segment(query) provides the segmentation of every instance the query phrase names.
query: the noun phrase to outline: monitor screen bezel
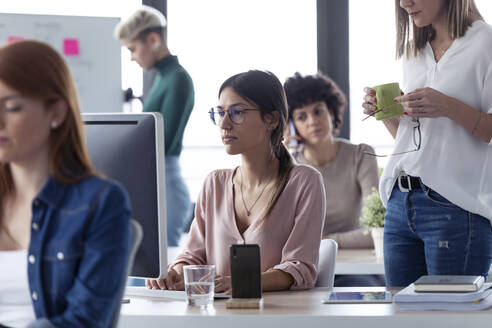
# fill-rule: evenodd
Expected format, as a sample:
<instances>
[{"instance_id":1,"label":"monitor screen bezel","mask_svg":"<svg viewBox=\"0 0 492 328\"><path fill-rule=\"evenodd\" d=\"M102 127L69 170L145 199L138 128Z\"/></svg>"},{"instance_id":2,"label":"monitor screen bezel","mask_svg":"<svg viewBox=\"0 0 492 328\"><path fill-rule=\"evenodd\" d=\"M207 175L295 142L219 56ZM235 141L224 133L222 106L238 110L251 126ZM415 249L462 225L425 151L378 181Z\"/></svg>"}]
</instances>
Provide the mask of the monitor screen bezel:
<instances>
[{"instance_id":1,"label":"monitor screen bezel","mask_svg":"<svg viewBox=\"0 0 492 328\"><path fill-rule=\"evenodd\" d=\"M82 113L82 117L84 125L89 121L109 121L111 122L140 121L152 116L155 135L155 154L156 166L157 202L158 206L157 211L158 216L157 221L159 244L159 277L137 276L130 275L129 277L137 278L158 279L162 279L167 277L167 231L166 226L167 220L166 216L165 161L164 121L162 115L157 112L147 112L145 113ZM84 128L84 133L88 132ZM144 237L145 239L145 230Z\"/></svg>"}]
</instances>

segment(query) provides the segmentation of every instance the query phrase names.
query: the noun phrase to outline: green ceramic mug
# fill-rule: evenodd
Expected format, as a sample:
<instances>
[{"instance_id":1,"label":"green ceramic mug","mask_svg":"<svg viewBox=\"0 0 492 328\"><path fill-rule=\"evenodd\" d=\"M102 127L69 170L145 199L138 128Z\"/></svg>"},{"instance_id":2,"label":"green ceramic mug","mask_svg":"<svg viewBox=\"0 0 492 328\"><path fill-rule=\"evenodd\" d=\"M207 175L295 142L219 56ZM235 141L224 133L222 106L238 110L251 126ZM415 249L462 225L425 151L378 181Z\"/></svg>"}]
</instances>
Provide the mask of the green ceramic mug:
<instances>
[{"instance_id":1,"label":"green ceramic mug","mask_svg":"<svg viewBox=\"0 0 492 328\"><path fill-rule=\"evenodd\" d=\"M402 105L393 101L394 98L401 95L401 91L398 83L389 83L387 84L379 85L372 88L373 90L374 88L377 101L375 118L378 120L383 120L389 118L403 115L404 110Z\"/></svg>"}]
</instances>

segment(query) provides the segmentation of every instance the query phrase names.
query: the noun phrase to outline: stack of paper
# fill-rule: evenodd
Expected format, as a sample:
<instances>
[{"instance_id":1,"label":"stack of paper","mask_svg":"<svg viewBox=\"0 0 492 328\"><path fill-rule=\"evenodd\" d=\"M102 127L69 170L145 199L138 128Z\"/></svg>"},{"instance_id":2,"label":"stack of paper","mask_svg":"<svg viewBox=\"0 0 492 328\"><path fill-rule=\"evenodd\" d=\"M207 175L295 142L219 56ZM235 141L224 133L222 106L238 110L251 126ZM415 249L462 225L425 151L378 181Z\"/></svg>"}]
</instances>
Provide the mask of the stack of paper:
<instances>
[{"instance_id":1,"label":"stack of paper","mask_svg":"<svg viewBox=\"0 0 492 328\"><path fill-rule=\"evenodd\" d=\"M415 292L415 287L413 283L399 292L394 297L394 301L400 308L408 310L449 310L458 311L483 310L492 307L492 283L485 283L477 292L457 293L451 293L447 292L435 293L429 293Z\"/></svg>"}]
</instances>

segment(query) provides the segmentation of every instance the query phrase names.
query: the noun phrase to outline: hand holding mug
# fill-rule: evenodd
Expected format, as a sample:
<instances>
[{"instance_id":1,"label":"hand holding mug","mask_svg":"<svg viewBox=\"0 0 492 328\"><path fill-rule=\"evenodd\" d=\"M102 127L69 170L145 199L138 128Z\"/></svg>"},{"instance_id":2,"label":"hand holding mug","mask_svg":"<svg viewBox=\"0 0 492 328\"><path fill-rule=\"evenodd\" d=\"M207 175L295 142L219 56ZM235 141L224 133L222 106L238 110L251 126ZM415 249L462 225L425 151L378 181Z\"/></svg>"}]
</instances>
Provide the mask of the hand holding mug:
<instances>
[{"instance_id":1,"label":"hand holding mug","mask_svg":"<svg viewBox=\"0 0 492 328\"><path fill-rule=\"evenodd\" d=\"M377 120L383 120L394 117L398 117L404 114L404 110L403 106L399 103L394 100L402 94L398 83L386 83L388 84L379 85L372 88L374 90L376 99L376 110L374 111L375 115L374 115Z\"/></svg>"},{"instance_id":2,"label":"hand holding mug","mask_svg":"<svg viewBox=\"0 0 492 328\"><path fill-rule=\"evenodd\" d=\"M375 94L376 94L374 89L365 86L364 90L364 94L362 107L364 108L364 114L371 116L375 115L377 100Z\"/></svg>"},{"instance_id":3,"label":"hand holding mug","mask_svg":"<svg viewBox=\"0 0 492 328\"><path fill-rule=\"evenodd\" d=\"M369 116L374 116L378 120L384 120L401 116L404 112L404 109L402 105L395 100L404 93L399 88L398 83L388 83L370 88L368 87L364 88L364 101L362 105L365 114Z\"/></svg>"}]
</instances>

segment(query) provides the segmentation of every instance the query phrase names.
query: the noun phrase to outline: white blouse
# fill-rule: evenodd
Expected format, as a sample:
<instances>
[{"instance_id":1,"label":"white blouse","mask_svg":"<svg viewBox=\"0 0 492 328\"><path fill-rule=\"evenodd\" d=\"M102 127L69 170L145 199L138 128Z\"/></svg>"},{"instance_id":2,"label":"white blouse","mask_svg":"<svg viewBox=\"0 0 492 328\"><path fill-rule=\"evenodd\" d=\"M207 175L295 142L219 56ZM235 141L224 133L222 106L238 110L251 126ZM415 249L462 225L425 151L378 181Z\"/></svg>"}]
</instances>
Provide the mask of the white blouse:
<instances>
[{"instance_id":1,"label":"white blouse","mask_svg":"<svg viewBox=\"0 0 492 328\"><path fill-rule=\"evenodd\" d=\"M35 320L35 315L29 291L27 267L27 250L20 250L18 251L0 251L0 261L1 265L0 274L0 323L10 327L25 327Z\"/></svg>"},{"instance_id":2,"label":"white blouse","mask_svg":"<svg viewBox=\"0 0 492 328\"><path fill-rule=\"evenodd\" d=\"M478 214L492 220L492 142L487 144L448 118L440 117L438 118L420 118L421 130L421 147L419 151L391 157L380 181L380 189L382 201L386 205L397 177L403 171L412 176L420 177L424 184L435 190L454 204L470 212ZM407 93L419 88L430 87L446 95L457 99L481 112L492 114L492 27L483 21L475 21L464 36L456 40L436 64L431 46L428 42L417 58L403 59L403 79L402 90ZM413 140L415 123L407 116L402 116L396 138L395 153L415 149L415 145Z\"/></svg>"}]
</instances>

